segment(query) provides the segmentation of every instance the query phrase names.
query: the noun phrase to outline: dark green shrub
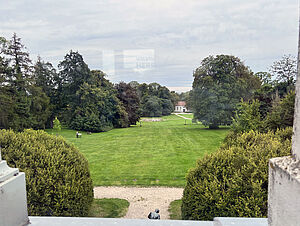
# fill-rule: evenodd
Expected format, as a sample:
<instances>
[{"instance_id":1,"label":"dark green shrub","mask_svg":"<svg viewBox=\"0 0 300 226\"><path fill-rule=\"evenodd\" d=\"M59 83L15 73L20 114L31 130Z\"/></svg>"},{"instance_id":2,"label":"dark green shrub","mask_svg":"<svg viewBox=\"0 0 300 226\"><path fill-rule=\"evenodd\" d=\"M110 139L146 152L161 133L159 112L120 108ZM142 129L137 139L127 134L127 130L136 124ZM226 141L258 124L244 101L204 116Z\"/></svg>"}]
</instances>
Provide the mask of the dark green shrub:
<instances>
[{"instance_id":1,"label":"dark green shrub","mask_svg":"<svg viewBox=\"0 0 300 226\"><path fill-rule=\"evenodd\" d=\"M77 115L70 124L70 128L76 130L84 131L97 132L105 132L110 130L114 127L113 126L112 122L110 122L103 116L102 115L99 119L95 114L90 114L90 115L82 117L83 116Z\"/></svg>"},{"instance_id":2,"label":"dark green shrub","mask_svg":"<svg viewBox=\"0 0 300 226\"><path fill-rule=\"evenodd\" d=\"M194 220L211 220L215 217L267 217L267 211L268 175L268 160L274 157L290 155L291 145L291 139L285 139L291 137L291 128L284 130L280 130L275 133L269 132L264 134L252 131L242 134L225 145L215 153L208 155L197 161L196 168L190 170L187 176L187 184L184 191L182 209L182 215L183 219Z\"/></svg>"},{"instance_id":3,"label":"dark green shrub","mask_svg":"<svg viewBox=\"0 0 300 226\"><path fill-rule=\"evenodd\" d=\"M233 118L233 122L231 126L231 131L235 134L237 134L243 132L247 132L251 130L259 130L261 126L261 120L262 120L260 112L260 101L256 100L245 102L242 100L237 106L237 110L235 116L235 118Z\"/></svg>"},{"instance_id":4,"label":"dark green shrub","mask_svg":"<svg viewBox=\"0 0 300 226\"><path fill-rule=\"evenodd\" d=\"M143 116L150 117L158 117L162 116L162 110L161 99L155 96L148 96L143 106Z\"/></svg>"},{"instance_id":5,"label":"dark green shrub","mask_svg":"<svg viewBox=\"0 0 300 226\"><path fill-rule=\"evenodd\" d=\"M275 131L279 129L283 129L287 127L293 127L294 110L295 96L295 91L289 91L284 98L277 100L275 99L269 113L262 113L266 116L261 118L262 114L260 107L263 102L259 102L258 100L254 100L247 102L242 102L238 104L237 111L232 123L231 128L225 139L225 143L231 142L229 141L234 140L242 133L252 130L263 132L266 132L270 130Z\"/></svg>"},{"instance_id":6,"label":"dark green shrub","mask_svg":"<svg viewBox=\"0 0 300 226\"><path fill-rule=\"evenodd\" d=\"M167 99L161 99L162 110L162 114L163 116L168 115L169 115L174 111L174 107L171 100Z\"/></svg>"},{"instance_id":7,"label":"dark green shrub","mask_svg":"<svg viewBox=\"0 0 300 226\"><path fill-rule=\"evenodd\" d=\"M292 127L293 125L294 113L295 95L295 91L291 91L286 94L286 95L279 103L279 104L273 106L270 113L267 116L265 120L266 129L272 130L274 131L277 129L281 128Z\"/></svg>"},{"instance_id":8,"label":"dark green shrub","mask_svg":"<svg viewBox=\"0 0 300 226\"><path fill-rule=\"evenodd\" d=\"M68 143L61 137L52 136L42 131L26 130L20 133L16 133L10 130L0 130L0 145L2 148L3 159L7 161L9 166L18 168L26 174L27 199L29 215L54 216L86 216L93 199L93 186L88 167L88 162L84 157L73 145Z\"/></svg>"}]
</instances>

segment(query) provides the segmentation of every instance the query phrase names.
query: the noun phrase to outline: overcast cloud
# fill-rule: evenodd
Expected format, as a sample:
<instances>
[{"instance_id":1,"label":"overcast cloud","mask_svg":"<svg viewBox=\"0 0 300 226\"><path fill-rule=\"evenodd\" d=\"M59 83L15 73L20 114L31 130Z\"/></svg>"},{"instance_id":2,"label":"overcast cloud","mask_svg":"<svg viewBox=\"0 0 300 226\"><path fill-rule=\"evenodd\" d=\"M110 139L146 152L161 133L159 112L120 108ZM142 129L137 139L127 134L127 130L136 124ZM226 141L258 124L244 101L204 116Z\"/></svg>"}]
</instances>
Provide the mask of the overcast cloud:
<instances>
[{"instance_id":1,"label":"overcast cloud","mask_svg":"<svg viewBox=\"0 0 300 226\"><path fill-rule=\"evenodd\" d=\"M0 35L9 39L15 31L22 40L34 60L38 54L46 61L50 61L56 66L70 49L79 51L91 69L97 69L104 70L112 82L129 81L135 80L139 82L157 82L180 91L188 89L183 87L191 87L193 79L192 74L203 58L209 55L224 54L231 54L237 56L255 72L260 71L266 71L271 64L285 54L291 54L296 55L298 31L298 1L292 0L188 0L152 0L87 0L83 1L73 0L0 0Z\"/></svg>"}]
</instances>

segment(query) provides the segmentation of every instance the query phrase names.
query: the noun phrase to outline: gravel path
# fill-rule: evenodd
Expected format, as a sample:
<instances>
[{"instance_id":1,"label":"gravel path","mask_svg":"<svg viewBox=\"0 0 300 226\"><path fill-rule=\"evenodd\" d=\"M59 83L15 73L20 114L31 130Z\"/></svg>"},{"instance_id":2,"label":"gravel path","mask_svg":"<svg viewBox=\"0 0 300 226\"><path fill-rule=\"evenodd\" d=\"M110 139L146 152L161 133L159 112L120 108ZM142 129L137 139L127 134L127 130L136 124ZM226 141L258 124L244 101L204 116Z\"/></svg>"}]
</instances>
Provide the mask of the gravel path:
<instances>
[{"instance_id":1,"label":"gravel path","mask_svg":"<svg viewBox=\"0 0 300 226\"><path fill-rule=\"evenodd\" d=\"M125 199L129 201L130 205L127 213L124 218L135 219L146 219L150 211L154 211L157 207L160 211L161 219L169 219L169 214L168 210L170 202L174 200L181 199L183 192L183 188L157 187L113 187L115 186L103 187L94 187L94 198L116 198Z\"/></svg>"},{"instance_id":2,"label":"gravel path","mask_svg":"<svg viewBox=\"0 0 300 226\"><path fill-rule=\"evenodd\" d=\"M181 115L179 114L185 114L183 113L171 113L174 114L184 119L189 120L193 120L190 118L188 118Z\"/></svg>"}]
</instances>

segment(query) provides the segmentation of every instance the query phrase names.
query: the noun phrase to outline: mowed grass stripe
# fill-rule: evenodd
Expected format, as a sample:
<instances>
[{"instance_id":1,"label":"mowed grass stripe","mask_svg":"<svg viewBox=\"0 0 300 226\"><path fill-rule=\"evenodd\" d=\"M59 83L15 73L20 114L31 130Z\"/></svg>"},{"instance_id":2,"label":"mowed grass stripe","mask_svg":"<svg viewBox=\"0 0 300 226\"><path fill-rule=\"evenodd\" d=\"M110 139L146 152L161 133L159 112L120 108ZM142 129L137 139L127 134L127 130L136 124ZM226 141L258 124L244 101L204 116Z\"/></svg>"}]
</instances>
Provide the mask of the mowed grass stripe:
<instances>
[{"instance_id":1,"label":"mowed grass stripe","mask_svg":"<svg viewBox=\"0 0 300 226\"><path fill-rule=\"evenodd\" d=\"M82 133L82 138L75 138L76 131L72 130L64 129L59 133L66 138L66 139L75 144L88 160L93 181L95 186L123 185L160 186L174 186L183 187L185 184L185 175L190 168L194 167L197 159L202 157L206 154L215 151L221 144L228 131L227 128L216 130L210 130L205 128L199 124L192 124L191 121L184 126L185 120L175 115L162 117L163 121L157 122L142 122L142 128L139 125L128 128L114 129L108 132L100 133L89 135ZM48 132L53 133L49 129Z\"/></svg>"}]
</instances>

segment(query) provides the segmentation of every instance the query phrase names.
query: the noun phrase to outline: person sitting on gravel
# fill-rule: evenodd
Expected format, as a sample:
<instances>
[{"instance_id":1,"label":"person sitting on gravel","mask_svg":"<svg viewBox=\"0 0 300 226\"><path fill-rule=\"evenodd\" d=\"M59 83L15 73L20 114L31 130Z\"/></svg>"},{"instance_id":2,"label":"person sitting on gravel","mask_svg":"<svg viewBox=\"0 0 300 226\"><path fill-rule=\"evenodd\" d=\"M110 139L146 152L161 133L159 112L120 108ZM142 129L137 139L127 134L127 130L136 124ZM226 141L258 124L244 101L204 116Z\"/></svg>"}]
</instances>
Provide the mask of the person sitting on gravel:
<instances>
[{"instance_id":1,"label":"person sitting on gravel","mask_svg":"<svg viewBox=\"0 0 300 226\"><path fill-rule=\"evenodd\" d=\"M148 216L149 219L160 219L159 209L155 209L155 212L150 212Z\"/></svg>"}]
</instances>

